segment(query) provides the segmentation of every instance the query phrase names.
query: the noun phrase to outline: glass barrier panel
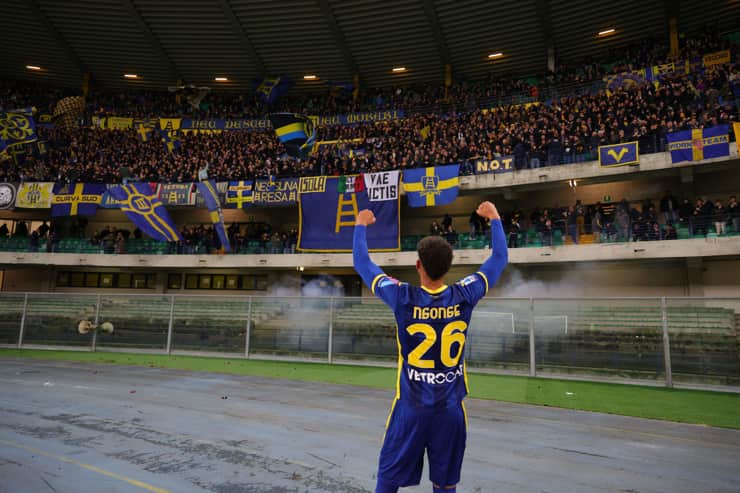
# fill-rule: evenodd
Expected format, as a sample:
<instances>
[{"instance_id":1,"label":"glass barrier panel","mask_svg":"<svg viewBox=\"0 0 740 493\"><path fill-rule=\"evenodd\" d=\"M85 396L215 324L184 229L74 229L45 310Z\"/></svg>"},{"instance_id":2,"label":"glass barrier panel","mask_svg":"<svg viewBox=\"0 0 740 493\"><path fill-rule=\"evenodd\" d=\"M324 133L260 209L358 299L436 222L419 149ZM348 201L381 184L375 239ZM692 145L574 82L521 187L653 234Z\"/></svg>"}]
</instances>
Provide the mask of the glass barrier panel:
<instances>
[{"instance_id":1,"label":"glass barrier panel","mask_svg":"<svg viewBox=\"0 0 740 493\"><path fill-rule=\"evenodd\" d=\"M738 328L740 309L740 299L693 299L667 298L666 300L673 382L740 385L740 346L738 339Z\"/></svg>"},{"instance_id":2,"label":"glass barrier panel","mask_svg":"<svg viewBox=\"0 0 740 493\"><path fill-rule=\"evenodd\" d=\"M466 360L469 367L480 367L512 370L522 372L528 372L529 364L529 343L530 299L509 299L483 298L473 311L469 327L466 332Z\"/></svg>"},{"instance_id":3,"label":"glass barrier panel","mask_svg":"<svg viewBox=\"0 0 740 493\"><path fill-rule=\"evenodd\" d=\"M99 327L96 343L99 348L135 348L164 350L166 346L167 335L172 297L163 295L103 295L101 299L101 306L99 318ZM113 327L112 333L105 332L103 323L110 323Z\"/></svg>"},{"instance_id":4,"label":"glass barrier panel","mask_svg":"<svg viewBox=\"0 0 740 493\"><path fill-rule=\"evenodd\" d=\"M80 321L85 320L94 322L97 304L97 295L64 294L60 293L30 293L28 299L23 340L24 344L81 346L86 349L90 347L93 331L88 331L84 334L79 331Z\"/></svg>"},{"instance_id":5,"label":"glass barrier panel","mask_svg":"<svg viewBox=\"0 0 740 493\"><path fill-rule=\"evenodd\" d=\"M328 343L330 316L330 298L279 298L253 297L250 337L250 354L276 355L314 359L328 359Z\"/></svg>"},{"instance_id":6,"label":"glass barrier panel","mask_svg":"<svg viewBox=\"0 0 740 493\"><path fill-rule=\"evenodd\" d=\"M577 374L585 376L613 376L632 379L664 379L664 366L662 332L662 313L659 299L535 299L534 304L534 320L536 367L538 372L545 373Z\"/></svg>"},{"instance_id":7,"label":"glass barrier panel","mask_svg":"<svg viewBox=\"0 0 740 493\"><path fill-rule=\"evenodd\" d=\"M0 293L0 344L16 344L18 340L24 302L25 293Z\"/></svg>"},{"instance_id":8,"label":"glass barrier panel","mask_svg":"<svg viewBox=\"0 0 740 493\"><path fill-rule=\"evenodd\" d=\"M396 337L396 321L392 310L377 298L356 298L346 297L334 299L333 322L333 351L335 359L343 359L360 360L367 359L394 362L398 360L398 353Z\"/></svg>"},{"instance_id":9,"label":"glass barrier panel","mask_svg":"<svg viewBox=\"0 0 740 493\"><path fill-rule=\"evenodd\" d=\"M245 348L245 338L249 307L249 298L245 296L176 296L174 308L172 344L172 350L184 351L212 351L244 354Z\"/></svg>"}]
</instances>

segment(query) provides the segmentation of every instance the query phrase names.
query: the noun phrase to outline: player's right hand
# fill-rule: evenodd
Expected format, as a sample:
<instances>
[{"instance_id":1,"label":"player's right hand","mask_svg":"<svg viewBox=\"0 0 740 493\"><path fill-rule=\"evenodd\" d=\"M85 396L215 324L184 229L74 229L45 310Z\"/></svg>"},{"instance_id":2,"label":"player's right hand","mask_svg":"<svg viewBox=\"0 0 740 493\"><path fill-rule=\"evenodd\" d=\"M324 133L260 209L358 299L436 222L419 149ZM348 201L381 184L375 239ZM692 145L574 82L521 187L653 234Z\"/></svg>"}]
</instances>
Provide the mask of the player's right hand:
<instances>
[{"instance_id":1,"label":"player's right hand","mask_svg":"<svg viewBox=\"0 0 740 493\"><path fill-rule=\"evenodd\" d=\"M500 219L500 216L495 206L492 202L488 201L484 201L477 207L476 213L480 216L490 220L496 219Z\"/></svg>"},{"instance_id":2,"label":"player's right hand","mask_svg":"<svg viewBox=\"0 0 740 493\"><path fill-rule=\"evenodd\" d=\"M368 209L364 209L358 213L356 221L356 225L361 225L368 226L374 224L376 220L374 213Z\"/></svg>"}]
</instances>

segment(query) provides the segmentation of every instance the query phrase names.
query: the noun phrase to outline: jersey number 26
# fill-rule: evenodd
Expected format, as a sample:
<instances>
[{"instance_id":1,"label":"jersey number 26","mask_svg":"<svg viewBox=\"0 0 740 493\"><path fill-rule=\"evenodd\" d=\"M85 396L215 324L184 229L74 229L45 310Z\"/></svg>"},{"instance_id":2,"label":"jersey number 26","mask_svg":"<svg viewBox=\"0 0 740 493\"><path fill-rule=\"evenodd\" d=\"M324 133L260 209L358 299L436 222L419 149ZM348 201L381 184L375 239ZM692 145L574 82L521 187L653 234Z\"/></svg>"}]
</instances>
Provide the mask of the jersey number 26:
<instances>
[{"instance_id":1,"label":"jersey number 26","mask_svg":"<svg viewBox=\"0 0 740 493\"><path fill-rule=\"evenodd\" d=\"M456 366L461 358L465 342L465 335L464 333L468 326L464 321L458 320L449 323L442 329L441 338L440 358L443 365L448 368ZM408 363L415 367L429 369L434 369L436 363L431 359L423 359L427 352L434 346L437 341L437 333L432 326L422 323L415 323L406 328L407 334L414 335L418 333L423 334L424 338L408 356Z\"/></svg>"}]
</instances>

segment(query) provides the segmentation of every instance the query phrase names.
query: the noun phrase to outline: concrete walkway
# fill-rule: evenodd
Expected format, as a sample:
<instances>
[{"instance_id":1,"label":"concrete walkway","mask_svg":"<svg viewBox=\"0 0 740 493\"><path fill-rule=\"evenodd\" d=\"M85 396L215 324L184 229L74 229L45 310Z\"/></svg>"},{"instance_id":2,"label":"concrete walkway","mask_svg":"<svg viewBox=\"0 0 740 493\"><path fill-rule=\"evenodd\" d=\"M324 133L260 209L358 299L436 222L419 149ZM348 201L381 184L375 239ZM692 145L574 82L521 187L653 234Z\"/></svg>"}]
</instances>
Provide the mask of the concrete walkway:
<instances>
[{"instance_id":1,"label":"concrete walkway","mask_svg":"<svg viewBox=\"0 0 740 493\"><path fill-rule=\"evenodd\" d=\"M376 462L392 392L346 386L146 368L8 359L0 362L0 492L153 492L356 493L373 491ZM466 402L470 420L467 453L459 492L548 492L557 493L606 492L740 492L740 431L471 399ZM431 492L425 473L422 485L402 492Z\"/></svg>"}]
</instances>

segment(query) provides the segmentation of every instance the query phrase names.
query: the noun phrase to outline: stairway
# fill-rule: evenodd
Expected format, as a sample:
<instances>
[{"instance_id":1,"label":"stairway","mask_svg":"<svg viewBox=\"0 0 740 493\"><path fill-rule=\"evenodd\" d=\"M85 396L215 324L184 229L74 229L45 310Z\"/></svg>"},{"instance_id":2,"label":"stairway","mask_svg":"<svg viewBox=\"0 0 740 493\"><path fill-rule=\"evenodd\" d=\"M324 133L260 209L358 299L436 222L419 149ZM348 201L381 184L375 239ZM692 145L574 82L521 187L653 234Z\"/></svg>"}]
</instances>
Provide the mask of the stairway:
<instances>
[{"instance_id":1,"label":"stairway","mask_svg":"<svg viewBox=\"0 0 740 493\"><path fill-rule=\"evenodd\" d=\"M593 234L581 234L579 237L579 244L590 244L594 243L594 239ZM564 235L564 244L567 245L573 245L572 239L568 235Z\"/></svg>"}]
</instances>

